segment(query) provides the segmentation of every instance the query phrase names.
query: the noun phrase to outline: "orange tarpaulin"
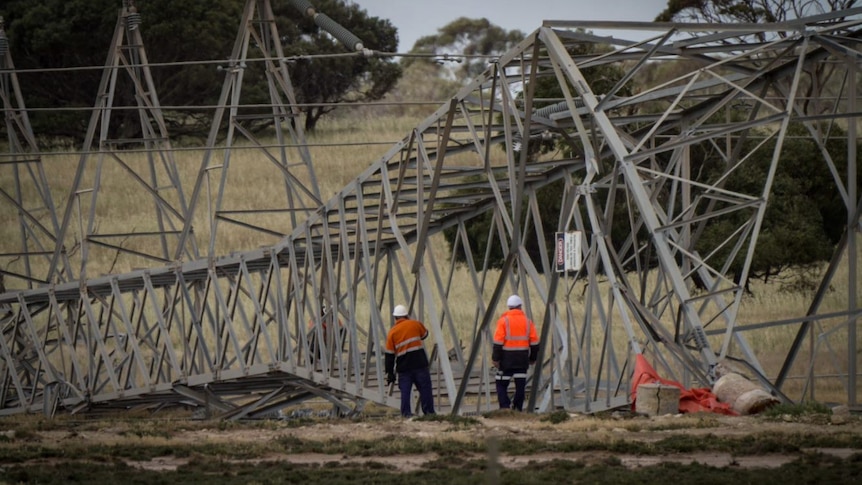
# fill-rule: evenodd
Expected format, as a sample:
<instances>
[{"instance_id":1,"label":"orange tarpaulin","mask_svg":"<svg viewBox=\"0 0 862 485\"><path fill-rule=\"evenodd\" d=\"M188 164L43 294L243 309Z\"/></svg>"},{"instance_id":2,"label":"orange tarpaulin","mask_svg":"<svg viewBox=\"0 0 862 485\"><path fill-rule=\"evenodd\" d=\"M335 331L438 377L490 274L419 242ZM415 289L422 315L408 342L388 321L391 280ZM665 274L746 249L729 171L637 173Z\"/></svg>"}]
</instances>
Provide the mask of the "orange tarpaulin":
<instances>
[{"instance_id":1,"label":"orange tarpaulin","mask_svg":"<svg viewBox=\"0 0 862 485\"><path fill-rule=\"evenodd\" d=\"M731 408L729 404L720 402L709 388L702 388L686 389L678 382L659 377L656 371L646 360L642 354L637 354L631 393L632 407L634 411L638 386L644 384L658 383L679 388L681 390L679 406L679 412L684 413L709 412L730 415L738 415Z\"/></svg>"}]
</instances>

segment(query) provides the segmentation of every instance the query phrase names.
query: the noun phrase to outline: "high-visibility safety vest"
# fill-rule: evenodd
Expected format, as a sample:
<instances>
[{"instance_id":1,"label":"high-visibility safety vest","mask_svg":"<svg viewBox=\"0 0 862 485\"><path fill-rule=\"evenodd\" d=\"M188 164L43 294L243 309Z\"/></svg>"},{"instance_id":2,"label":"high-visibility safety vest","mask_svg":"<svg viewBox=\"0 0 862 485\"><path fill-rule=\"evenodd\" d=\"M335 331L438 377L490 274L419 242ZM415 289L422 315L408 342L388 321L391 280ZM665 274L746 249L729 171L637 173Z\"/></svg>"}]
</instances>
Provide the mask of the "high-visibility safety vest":
<instances>
[{"instance_id":1,"label":"high-visibility safety vest","mask_svg":"<svg viewBox=\"0 0 862 485\"><path fill-rule=\"evenodd\" d=\"M502 350L507 351L529 351L531 346L538 345L539 341L535 325L532 321L528 319L522 310L516 308L511 309L504 313L498 321L493 340L493 344L502 346Z\"/></svg>"},{"instance_id":2,"label":"high-visibility safety vest","mask_svg":"<svg viewBox=\"0 0 862 485\"><path fill-rule=\"evenodd\" d=\"M398 372L403 372L429 366L429 363L422 340L428 336L428 330L421 322L409 319L400 319L388 332L385 349L387 356L387 363L392 362L396 364ZM387 371L392 371L391 367L387 366Z\"/></svg>"}]
</instances>

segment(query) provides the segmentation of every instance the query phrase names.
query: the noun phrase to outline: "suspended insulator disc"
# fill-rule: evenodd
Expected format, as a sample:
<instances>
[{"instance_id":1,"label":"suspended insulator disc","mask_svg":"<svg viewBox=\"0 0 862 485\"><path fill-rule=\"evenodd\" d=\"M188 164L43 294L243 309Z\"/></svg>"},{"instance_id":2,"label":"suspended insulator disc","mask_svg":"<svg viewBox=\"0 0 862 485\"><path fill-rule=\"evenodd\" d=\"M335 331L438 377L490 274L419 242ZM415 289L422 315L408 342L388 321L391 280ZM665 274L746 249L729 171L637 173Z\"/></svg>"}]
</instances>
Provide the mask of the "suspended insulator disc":
<instances>
[{"instance_id":1,"label":"suspended insulator disc","mask_svg":"<svg viewBox=\"0 0 862 485\"><path fill-rule=\"evenodd\" d=\"M135 12L128 14L127 21L129 29L134 29L142 23L142 18L140 13Z\"/></svg>"}]
</instances>

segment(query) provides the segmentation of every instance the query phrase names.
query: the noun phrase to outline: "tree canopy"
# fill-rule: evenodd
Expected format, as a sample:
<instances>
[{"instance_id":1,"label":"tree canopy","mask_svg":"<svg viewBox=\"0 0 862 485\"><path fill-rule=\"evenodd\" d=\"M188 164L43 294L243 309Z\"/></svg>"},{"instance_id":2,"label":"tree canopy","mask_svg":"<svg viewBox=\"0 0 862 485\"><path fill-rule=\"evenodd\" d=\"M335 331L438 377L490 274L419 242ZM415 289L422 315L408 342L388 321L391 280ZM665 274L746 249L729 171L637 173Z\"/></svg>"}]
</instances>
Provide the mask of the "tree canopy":
<instances>
[{"instance_id":1,"label":"tree canopy","mask_svg":"<svg viewBox=\"0 0 862 485\"><path fill-rule=\"evenodd\" d=\"M736 0L668 0L666 9L656 16L655 20L660 22L679 21L696 21L714 23L739 22L752 23L777 22L850 8L858 1L856 0Z\"/></svg>"},{"instance_id":2,"label":"tree canopy","mask_svg":"<svg viewBox=\"0 0 862 485\"><path fill-rule=\"evenodd\" d=\"M10 49L23 89L26 107L47 109L34 111L30 117L37 134L45 138L78 139L85 132L115 27L122 0L7 0L0 11L5 20ZM163 106L206 106L216 103L221 90L223 75L211 61L228 58L238 31L244 2L233 0L139 0L135 4L142 18L141 30L159 97ZM400 66L387 60L358 56L297 62L289 68L298 101L306 115L306 126L312 129L320 117L335 108L319 104L379 99L394 86L401 73ZM286 55L312 55L350 52L287 2L272 2ZM389 21L370 16L355 3L347 5L341 0L318 0L313 3L321 11L359 37L368 49L394 51L397 45L397 31ZM176 136L205 134L208 129L210 110L182 110L182 116L167 116L170 132ZM249 75L245 85L256 84L258 96L267 96L263 76ZM117 113L118 121L112 129L134 125L122 122L123 113ZM121 99L114 105L134 105L133 99ZM128 117L137 115L129 110Z\"/></svg>"},{"instance_id":3,"label":"tree canopy","mask_svg":"<svg viewBox=\"0 0 862 485\"><path fill-rule=\"evenodd\" d=\"M828 167L823 161L821 151L803 125L795 123L790 125L785 139L754 256L749 277L766 281L780 276L789 268L810 268L830 259L834 246L841 238L846 222L846 210ZM759 196L775 149L775 139L756 149L747 162L729 175L725 188L734 192ZM740 225L745 214L735 212L716 219L706 227L696 246L704 254L717 251L719 261L726 259L729 251L721 243L731 229ZM698 164L692 169L702 171L705 181L709 182L724 175L724 161L706 144L702 144L692 158ZM833 135L825 147L840 173L847 173L847 138ZM788 287L802 288L808 285L803 271L786 280ZM737 275L742 271L743 255L739 255L730 265L730 272ZM752 150L760 140L748 140L746 151ZM841 127L831 126L832 131L841 131ZM862 173L857 181L862 184Z\"/></svg>"},{"instance_id":4,"label":"tree canopy","mask_svg":"<svg viewBox=\"0 0 862 485\"><path fill-rule=\"evenodd\" d=\"M452 79L468 79L481 73L487 68L489 57L500 56L526 37L519 29L508 31L492 23L487 18L475 19L461 17L438 29L438 34L420 37L409 52L415 54L431 54L439 57L424 62L436 62L440 64L440 71ZM406 57L403 62L406 66L416 62L416 58ZM444 56L449 60L443 61Z\"/></svg>"}]
</instances>

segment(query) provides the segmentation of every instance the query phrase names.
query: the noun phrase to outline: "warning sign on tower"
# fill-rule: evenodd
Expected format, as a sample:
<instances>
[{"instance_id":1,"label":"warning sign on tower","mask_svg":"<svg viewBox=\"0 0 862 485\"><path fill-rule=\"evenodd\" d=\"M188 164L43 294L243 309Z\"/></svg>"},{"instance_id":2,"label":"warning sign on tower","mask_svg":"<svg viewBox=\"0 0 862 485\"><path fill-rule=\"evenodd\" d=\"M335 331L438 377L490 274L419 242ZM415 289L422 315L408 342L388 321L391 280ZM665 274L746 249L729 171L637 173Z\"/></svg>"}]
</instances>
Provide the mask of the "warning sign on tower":
<instances>
[{"instance_id":1,"label":"warning sign on tower","mask_svg":"<svg viewBox=\"0 0 862 485\"><path fill-rule=\"evenodd\" d=\"M557 272L576 271L580 269L582 263L580 231L573 231L569 232L556 232L555 257L555 266Z\"/></svg>"}]
</instances>

